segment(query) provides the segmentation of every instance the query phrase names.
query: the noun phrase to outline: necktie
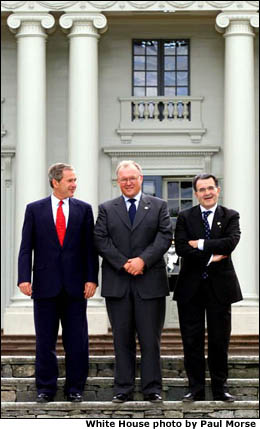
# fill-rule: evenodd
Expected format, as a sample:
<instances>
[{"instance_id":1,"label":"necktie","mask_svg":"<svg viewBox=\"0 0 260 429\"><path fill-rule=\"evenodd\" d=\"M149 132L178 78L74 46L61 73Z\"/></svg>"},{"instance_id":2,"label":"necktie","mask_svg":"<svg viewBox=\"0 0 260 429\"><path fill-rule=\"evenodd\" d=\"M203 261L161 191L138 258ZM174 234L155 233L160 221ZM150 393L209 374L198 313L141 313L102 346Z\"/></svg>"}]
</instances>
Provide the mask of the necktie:
<instances>
[{"instance_id":1,"label":"necktie","mask_svg":"<svg viewBox=\"0 0 260 429\"><path fill-rule=\"evenodd\" d=\"M63 201L60 201L59 204L58 211L57 209L56 224L56 228L59 241L62 247L64 239L66 231L66 223L65 218L62 207Z\"/></svg>"},{"instance_id":2,"label":"necktie","mask_svg":"<svg viewBox=\"0 0 260 429\"><path fill-rule=\"evenodd\" d=\"M128 200L131 204L129 209L128 212L131 224L132 226L133 224L136 212L136 207L135 203L136 199L132 198L134 199L128 199Z\"/></svg>"},{"instance_id":3,"label":"necktie","mask_svg":"<svg viewBox=\"0 0 260 429\"><path fill-rule=\"evenodd\" d=\"M205 232L205 238L208 239L210 238L210 228L208 220L208 216L213 212L209 210L210 211L206 211L202 212L203 224L204 224ZM208 274L206 270L202 275L203 279L206 279L208 276Z\"/></svg>"}]
</instances>

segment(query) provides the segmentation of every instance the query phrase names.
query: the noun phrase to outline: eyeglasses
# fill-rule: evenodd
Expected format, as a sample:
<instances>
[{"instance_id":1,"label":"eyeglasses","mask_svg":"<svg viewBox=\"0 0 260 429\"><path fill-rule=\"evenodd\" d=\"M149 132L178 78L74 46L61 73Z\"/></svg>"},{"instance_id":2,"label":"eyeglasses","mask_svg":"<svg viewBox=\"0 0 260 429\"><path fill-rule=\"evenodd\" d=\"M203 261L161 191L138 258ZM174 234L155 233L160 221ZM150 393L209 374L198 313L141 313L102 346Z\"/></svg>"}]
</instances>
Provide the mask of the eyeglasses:
<instances>
[{"instance_id":1,"label":"eyeglasses","mask_svg":"<svg viewBox=\"0 0 260 429\"><path fill-rule=\"evenodd\" d=\"M217 189L216 186L209 186L206 188L201 188L196 191L200 193L201 193L201 194L206 192L209 191L207 192L212 192Z\"/></svg>"},{"instance_id":2,"label":"eyeglasses","mask_svg":"<svg viewBox=\"0 0 260 429\"><path fill-rule=\"evenodd\" d=\"M120 184L125 184L129 182L129 183L133 183L137 181L140 176L136 177L131 177L122 179L118 179L118 182L122 183Z\"/></svg>"}]
</instances>

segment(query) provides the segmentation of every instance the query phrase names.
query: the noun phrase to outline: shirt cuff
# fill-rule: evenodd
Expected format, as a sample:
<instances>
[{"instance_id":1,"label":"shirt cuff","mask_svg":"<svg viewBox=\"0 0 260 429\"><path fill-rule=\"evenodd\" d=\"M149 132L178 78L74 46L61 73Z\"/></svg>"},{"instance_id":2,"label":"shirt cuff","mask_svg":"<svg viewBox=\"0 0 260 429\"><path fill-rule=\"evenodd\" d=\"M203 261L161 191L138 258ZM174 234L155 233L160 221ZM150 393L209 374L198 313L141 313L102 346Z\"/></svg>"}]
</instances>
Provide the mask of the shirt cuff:
<instances>
[{"instance_id":1,"label":"shirt cuff","mask_svg":"<svg viewBox=\"0 0 260 429\"><path fill-rule=\"evenodd\" d=\"M202 251L204 250L204 239L199 239L198 242L198 249Z\"/></svg>"}]
</instances>

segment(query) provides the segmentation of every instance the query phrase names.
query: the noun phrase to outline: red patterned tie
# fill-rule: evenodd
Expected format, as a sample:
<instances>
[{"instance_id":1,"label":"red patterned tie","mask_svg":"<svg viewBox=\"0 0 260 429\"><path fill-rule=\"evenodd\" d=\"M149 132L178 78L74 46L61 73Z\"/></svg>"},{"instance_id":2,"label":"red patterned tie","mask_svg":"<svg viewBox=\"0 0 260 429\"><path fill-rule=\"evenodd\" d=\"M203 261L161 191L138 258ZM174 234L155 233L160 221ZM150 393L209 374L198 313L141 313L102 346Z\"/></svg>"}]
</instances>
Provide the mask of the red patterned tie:
<instances>
[{"instance_id":1,"label":"red patterned tie","mask_svg":"<svg viewBox=\"0 0 260 429\"><path fill-rule=\"evenodd\" d=\"M57 212L56 223L56 228L59 241L62 247L64 239L66 231L66 223L65 218L62 207L63 201L61 201L60 200L59 205Z\"/></svg>"}]
</instances>

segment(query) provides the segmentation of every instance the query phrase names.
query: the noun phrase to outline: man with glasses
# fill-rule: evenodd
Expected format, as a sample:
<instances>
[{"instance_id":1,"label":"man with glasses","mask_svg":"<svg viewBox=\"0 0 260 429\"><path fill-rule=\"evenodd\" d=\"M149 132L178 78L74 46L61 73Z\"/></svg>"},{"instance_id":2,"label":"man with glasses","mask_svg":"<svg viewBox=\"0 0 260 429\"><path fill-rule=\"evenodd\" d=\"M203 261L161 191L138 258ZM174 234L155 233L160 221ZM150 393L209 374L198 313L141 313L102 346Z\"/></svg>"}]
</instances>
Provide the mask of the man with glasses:
<instances>
[{"instance_id":1,"label":"man with glasses","mask_svg":"<svg viewBox=\"0 0 260 429\"><path fill-rule=\"evenodd\" d=\"M115 352L115 378L113 402L119 403L131 400L133 396L135 377L136 355L136 334L137 332L141 350L141 385L145 400L159 403L162 399L160 395L162 386L160 360L160 339L165 317L165 298L169 293L168 282L165 265L164 255L172 243L172 228L166 202L158 198L146 195L141 192L143 177L141 168L135 161L122 161L118 166L116 171L118 184L123 195L100 205L98 217L94 232L96 247L103 258L102 269L102 294L106 299L106 305L113 332Z\"/></svg>"},{"instance_id":2,"label":"man with glasses","mask_svg":"<svg viewBox=\"0 0 260 429\"><path fill-rule=\"evenodd\" d=\"M204 351L205 329L205 312L207 319L208 347L208 365L211 378L211 386L214 400L229 401L234 401L234 397L228 393L227 385L228 371L228 350L231 328L231 304L242 299L241 291L231 258L231 254L239 242L240 237L239 214L234 210L218 205L220 190L216 177L210 174L202 174L195 177L193 181L193 186L199 205L191 208L180 213L177 220L175 235L175 244L177 254L182 257L181 269L178 278L174 297L177 301L180 325L184 349L184 363L189 382L189 392L184 396L183 401L188 402L205 399L205 358Z\"/></svg>"}]
</instances>

